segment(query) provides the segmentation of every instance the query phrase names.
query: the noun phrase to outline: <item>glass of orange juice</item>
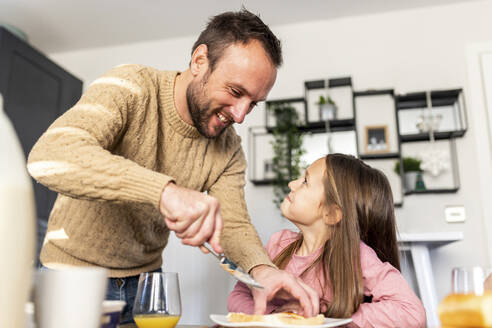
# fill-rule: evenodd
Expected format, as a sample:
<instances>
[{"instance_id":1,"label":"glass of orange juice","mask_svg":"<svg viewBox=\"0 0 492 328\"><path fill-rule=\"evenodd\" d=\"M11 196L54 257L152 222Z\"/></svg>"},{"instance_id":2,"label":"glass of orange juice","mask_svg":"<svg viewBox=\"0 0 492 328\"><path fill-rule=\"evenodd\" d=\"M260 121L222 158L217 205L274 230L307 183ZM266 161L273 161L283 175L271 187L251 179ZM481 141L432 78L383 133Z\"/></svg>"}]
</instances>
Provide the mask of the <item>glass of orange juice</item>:
<instances>
[{"instance_id":1,"label":"glass of orange juice","mask_svg":"<svg viewBox=\"0 0 492 328\"><path fill-rule=\"evenodd\" d=\"M485 292L483 291L491 289L491 281L492 277L490 268L487 268L479 266L475 266L471 267L456 267L452 269L452 285L451 292L454 294L470 294L481 295Z\"/></svg>"},{"instance_id":2,"label":"glass of orange juice","mask_svg":"<svg viewBox=\"0 0 492 328\"><path fill-rule=\"evenodd\" d=\"M133 310L133 316L136 323L139 328L174 328L181 316L181 305L179 283L178 278L178 274L174 272L153 272L151 273L144 273L140 274L137 292Z\"/></svg>"}]
</instances>

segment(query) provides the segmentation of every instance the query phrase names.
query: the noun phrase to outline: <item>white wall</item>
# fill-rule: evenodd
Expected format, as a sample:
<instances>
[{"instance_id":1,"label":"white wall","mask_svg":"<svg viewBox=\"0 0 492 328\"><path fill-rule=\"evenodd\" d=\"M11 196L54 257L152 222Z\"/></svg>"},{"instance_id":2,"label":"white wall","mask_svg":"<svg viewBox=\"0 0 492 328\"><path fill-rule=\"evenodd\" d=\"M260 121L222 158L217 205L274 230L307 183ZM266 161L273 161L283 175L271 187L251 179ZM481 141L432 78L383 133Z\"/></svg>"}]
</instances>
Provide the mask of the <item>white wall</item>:
<instances>
[{"instance_id":1,"label":"white wall","mask_svg":"<svg viewBox=\"0 0 492 328\"><path fill-rule=\"evenodd\" d=\"M384 88L395 88L396 93L461 87L465 87L465 97L470 96L467 84L466 48L469 44L492 40L491 1L484 1L382 14L271 27L283 41L284 64L278 75L277 82L270 95L270 99L302 96L304 80L351 75L356 90ZM451 267L459 265L489 265L484 224L477 191L480 187L477 165L477 147L473 123L481 120L482 112L476 113L469 105L470 127L465 137L457 140L461 189L455 194L405 196L403 208L396 210L400 232L415 232L464 231L465 240L436 250L431 253L439 301L449 291ZM141 63L164 69L184 69L188 63L190 50L194 37L174 39L65 53L50 54L54 60L88 83L114 65L125 63ZM173 238L164 253L167 269L180 271L183 293L184 312L182 323L203 323L210 312L225 312L226 289L233 283L216 268L215 264L196 250L183 247ZM271 187L257 187L247 184L246 197L251 217L264 242L275 231L290 225L284 220L271 202L272 192ZM462 224L447 224L444 219L445 205L465 205L467 220ZM263 110L255 110L237 130L246 142L248 126L264 124Z\"/></svg>"},{"instance_id":2,"label":"white wall","mask_svg":"<svg viewBox=\"0 0 492 328\"><path fill-rule=\"evenodd\" d=\"M489 261L492 261L492 220L488 219L492 216L492 203L488 200L492 191L492 89L492 41L482 43L474 43L467 47L467 65L469 81L469 102L477 115L473 115L475 130L475 139L477 148L481 150L477 153L477 163L479 168L480 182L480 204L485 225L485 232L487 236L489 255Z\"/></svg>"}]
</instances>

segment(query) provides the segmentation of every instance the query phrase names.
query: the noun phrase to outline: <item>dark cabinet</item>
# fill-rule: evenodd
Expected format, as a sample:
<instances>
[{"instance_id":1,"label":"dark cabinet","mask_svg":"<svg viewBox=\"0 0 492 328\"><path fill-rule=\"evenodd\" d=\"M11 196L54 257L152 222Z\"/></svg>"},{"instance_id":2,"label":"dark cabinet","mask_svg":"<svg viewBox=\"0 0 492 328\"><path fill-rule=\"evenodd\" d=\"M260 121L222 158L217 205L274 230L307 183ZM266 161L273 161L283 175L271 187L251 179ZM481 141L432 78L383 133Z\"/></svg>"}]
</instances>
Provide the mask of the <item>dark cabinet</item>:
<instances>
[{"instance_id":1,"label":"dark cabinet","mask_svg":"<svg viewBox=\"0 0 492 328\"><path fill-rule=\"evenodd\" d=\"M76 103L82 93L82 81L65 70L25 42L5 29L0 27L0 91L4 99L4 110L12 123L20 140L26 158L36 141L55 119ZM56 198L56 193L33 181L38 220L46 221Z\"/></svg>"}]
</instances>

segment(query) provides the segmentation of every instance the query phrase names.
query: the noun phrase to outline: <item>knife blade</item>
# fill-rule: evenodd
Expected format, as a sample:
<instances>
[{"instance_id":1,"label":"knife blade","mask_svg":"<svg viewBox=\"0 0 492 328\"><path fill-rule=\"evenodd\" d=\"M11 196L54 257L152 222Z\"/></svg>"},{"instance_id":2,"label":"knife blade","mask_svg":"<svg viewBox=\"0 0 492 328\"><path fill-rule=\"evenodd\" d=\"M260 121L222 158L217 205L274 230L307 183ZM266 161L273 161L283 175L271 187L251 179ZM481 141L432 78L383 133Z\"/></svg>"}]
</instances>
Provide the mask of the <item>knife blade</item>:
<instances>
[{"instance_id":1,"label":"knife blade","mask_svg":"<svg viewBox=\"0 0 492 328\"><path fill-rule=\"evenodd\" d=\"M211 247L207 242L202 245L204 247L213 255L218 259L222 268L229 273L235 278L240 281L246 284L255 288L263 289L264 287L253 278L252 276L245 272L239 267L225 256L226 255L221 254L217 254Z\"/></svg>"}]
</instances>

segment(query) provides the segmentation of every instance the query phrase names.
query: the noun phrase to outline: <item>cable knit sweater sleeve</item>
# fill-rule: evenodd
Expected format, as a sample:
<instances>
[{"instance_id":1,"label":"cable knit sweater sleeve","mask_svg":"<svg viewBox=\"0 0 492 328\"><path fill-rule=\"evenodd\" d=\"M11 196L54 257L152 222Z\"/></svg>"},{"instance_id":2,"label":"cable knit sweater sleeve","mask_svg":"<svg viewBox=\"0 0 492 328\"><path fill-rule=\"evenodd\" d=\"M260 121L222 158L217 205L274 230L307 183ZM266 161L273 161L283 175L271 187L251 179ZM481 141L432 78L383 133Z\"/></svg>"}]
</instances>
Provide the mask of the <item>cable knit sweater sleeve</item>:
<instances>
[{"instance_id":1,"label":"cable knit sweater sleeve","mask_svg":"<svg viewBox=\"0 0 492 328\"><path fill-rule=\"evenodd\" d=\"M127 130L128 118L132 114L132 122L143 122L146 114L144 110L135 111L136 108L145 109L149 80L141 77L138 66L116 68L110 71L90 85L76 105L55 121L34 146L28 158L28 171L37 181L58 192L75 198L97 200L149 203L158 207L161 191L172 178L141 166L135 162L109 152L118 144L120 136Z\"/></svg>"},{"instance_id":2,"label":"cable knit sweater sleeve","mask_svg":"<svg viewBox=\"0 0 492 328\"><path fill-rule=\"evenodd\" d=\"M399 271L387 262L381 262L374 251L368 246L361 242L361 264L363 273L364 285L364 293L373 297L371 303L363 303L352 317L353 321L349 326L354 327L395 327L418 328L425 327L426 323L426 318L425 311L421 302L415 294Z\"/></svg>"},{"instance_id":3,"label":"cable knit sweater sleeve","mask_svg":"<svg viewBox=\"0 0 492 328\"><path fill-rule=\"evenodd\" d=\"M220 203L220 208L224 225L221 237L221 243L225 251L226 255L247 272L255 266L263 264L273 266L271 261L262 245L261 241L255 229L250 221L244 196L244 191L245 179L244 174L246 167L246 162L244 154L241 147L238 147L226 170L214 184L210 190L210 195L217 197ZM238 145L240 145L240 140L238 136ZM242 242L238 246L238 240Z\"/></svg>"}]
</instances>

